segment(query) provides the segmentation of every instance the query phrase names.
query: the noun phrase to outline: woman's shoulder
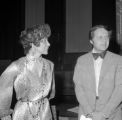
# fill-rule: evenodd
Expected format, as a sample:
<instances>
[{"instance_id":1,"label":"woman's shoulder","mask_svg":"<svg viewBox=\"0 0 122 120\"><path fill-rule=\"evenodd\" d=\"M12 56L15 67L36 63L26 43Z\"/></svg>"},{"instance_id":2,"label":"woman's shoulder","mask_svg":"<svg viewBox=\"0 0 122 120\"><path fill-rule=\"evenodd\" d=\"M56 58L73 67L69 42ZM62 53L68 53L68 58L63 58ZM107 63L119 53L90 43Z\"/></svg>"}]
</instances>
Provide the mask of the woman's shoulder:
<instances>
[{"instance_id":1,"label":"woman's shoulder","mask_svg":"<svg viewBox=\"0 0 122 120\"><path fill-rule=\"evenodd\" d=\"M20 70L21 69L25 66L26 60L26 58L24 57L20 57L22 58L19 58L13 62L11 63L13 64Z\"/></svg>"},{"instance_id":2,"label":"woman's shoulder","mask_svg":"<svg viewBox=\"0 0 122 120\"><path fill-rule=\"evenodd\" d=\"M45 58L43 58L43 61L46 66L47 67L51 67L53 70L54 64L52 61Z\"/></svg>"},{"instance_id":3,"label":"woman's shoulder","mask_svg":"<svg viewBox=\"0 0 122 120\"><path fill-rule=\"evenodd\" d=\"M20 62L20 60L15 60L11 62L7 67L4 72L5 73L10 73L19 71L18 66L18 65Z\"/></svg>"},{"instance_id":4,"label":"woman's shoulder","mask_svg":"<svg viewBox=\"0 0 122 120\"><path fill-rule=\"evenodd\" d=\"M19 58L14 61L13 60L13 64L20 65L25 63L25 57L20 57L22 58Z\"/></svg>"},{"instance_id":5,"label":"woman's shoulder","mask_svg":"<svg viewBox=\"0 0 122 120\"><path fill-rule=\"evenodd\" d=\"M48 64L54 65L54 64L51 60L44 58L43 57L43 61Z\"/></svg>"}]
</instances>

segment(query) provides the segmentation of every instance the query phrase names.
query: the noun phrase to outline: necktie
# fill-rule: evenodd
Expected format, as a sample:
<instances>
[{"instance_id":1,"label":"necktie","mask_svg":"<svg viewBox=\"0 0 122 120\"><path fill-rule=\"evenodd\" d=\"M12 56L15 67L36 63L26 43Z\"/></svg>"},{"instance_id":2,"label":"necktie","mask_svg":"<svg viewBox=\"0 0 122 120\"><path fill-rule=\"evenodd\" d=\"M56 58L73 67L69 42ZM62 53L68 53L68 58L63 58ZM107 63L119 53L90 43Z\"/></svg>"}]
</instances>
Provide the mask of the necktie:
<instances>
[{"instance_id":1,"label":"necktie","mask_svg":"<svg viewBox=\"0 0 122 120\"><path fill-rule=\"evenodd\" d=\"M99 57L102 57L100 58L104 59L106 52L105 50L104 52L100 53L92 53L95 60Z\"/></svg>"}]
</instances>

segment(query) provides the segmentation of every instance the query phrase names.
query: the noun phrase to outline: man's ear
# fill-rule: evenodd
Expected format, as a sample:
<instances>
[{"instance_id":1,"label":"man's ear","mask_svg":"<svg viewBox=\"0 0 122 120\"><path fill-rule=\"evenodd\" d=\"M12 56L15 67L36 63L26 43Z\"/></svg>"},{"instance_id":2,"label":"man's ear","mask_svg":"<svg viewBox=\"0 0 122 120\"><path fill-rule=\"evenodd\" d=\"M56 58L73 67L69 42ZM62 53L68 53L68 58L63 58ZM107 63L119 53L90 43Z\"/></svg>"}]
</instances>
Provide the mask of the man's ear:
<instances>
[{"instance_id":1,"label":"man's ear","mask_svg":"<svg viewBox=\"0 0 122 120\"><path fill-rule=\"evenodd\" d=\"M91 40L90 41L90 42L93 46L93 41Z\"/></svg>"}]
</instances>

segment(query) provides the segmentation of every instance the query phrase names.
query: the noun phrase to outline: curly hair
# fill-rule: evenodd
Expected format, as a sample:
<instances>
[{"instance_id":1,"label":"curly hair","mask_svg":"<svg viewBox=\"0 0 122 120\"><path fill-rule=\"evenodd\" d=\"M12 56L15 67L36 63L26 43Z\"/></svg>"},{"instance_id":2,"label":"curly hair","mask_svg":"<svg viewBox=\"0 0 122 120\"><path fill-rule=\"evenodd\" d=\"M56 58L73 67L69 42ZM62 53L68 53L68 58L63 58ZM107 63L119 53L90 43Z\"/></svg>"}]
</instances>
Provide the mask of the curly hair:
<instances>
[{"instance_id":1,"label":"curly hair","mask_svg":"<svg viewBox=\"0 0 122 120\"><path fill-rule=\"evenodd\" d=\"M49 25L48 24L45 24L41 25L36 25L32 27L28 28L21 32L20 38L20 42L22 45L24 49L24 53L27 54L31 47L31 43L32 43L36 46L39 46L41 40L46 37L46 38L50 37L51 33L51 30Z\"/></svg>"}]
</instances>

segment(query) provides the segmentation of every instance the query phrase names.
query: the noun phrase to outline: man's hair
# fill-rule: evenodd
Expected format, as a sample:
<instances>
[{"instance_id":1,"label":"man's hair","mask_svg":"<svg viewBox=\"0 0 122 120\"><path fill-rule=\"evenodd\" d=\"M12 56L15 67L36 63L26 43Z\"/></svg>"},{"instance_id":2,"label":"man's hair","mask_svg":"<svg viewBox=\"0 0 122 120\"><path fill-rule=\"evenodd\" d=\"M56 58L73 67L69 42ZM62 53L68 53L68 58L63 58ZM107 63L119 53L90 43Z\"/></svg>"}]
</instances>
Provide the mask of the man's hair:
<instances>
[{"instance_id":1,"label":"man's hair","mask_svg":"<svg viewBox=\"0 0 122 120\"><path fill-rule=\"evenodd\" d=\"M102 28L106 30L108 33L110 39L112 32L113 31L109 31L107 28L107 26L101 25L97 25L95 26L94 26L90 29L89 34L89 40L92 40L94 36L94 33L97 29Z\"/></svg>"}]
</instances>

